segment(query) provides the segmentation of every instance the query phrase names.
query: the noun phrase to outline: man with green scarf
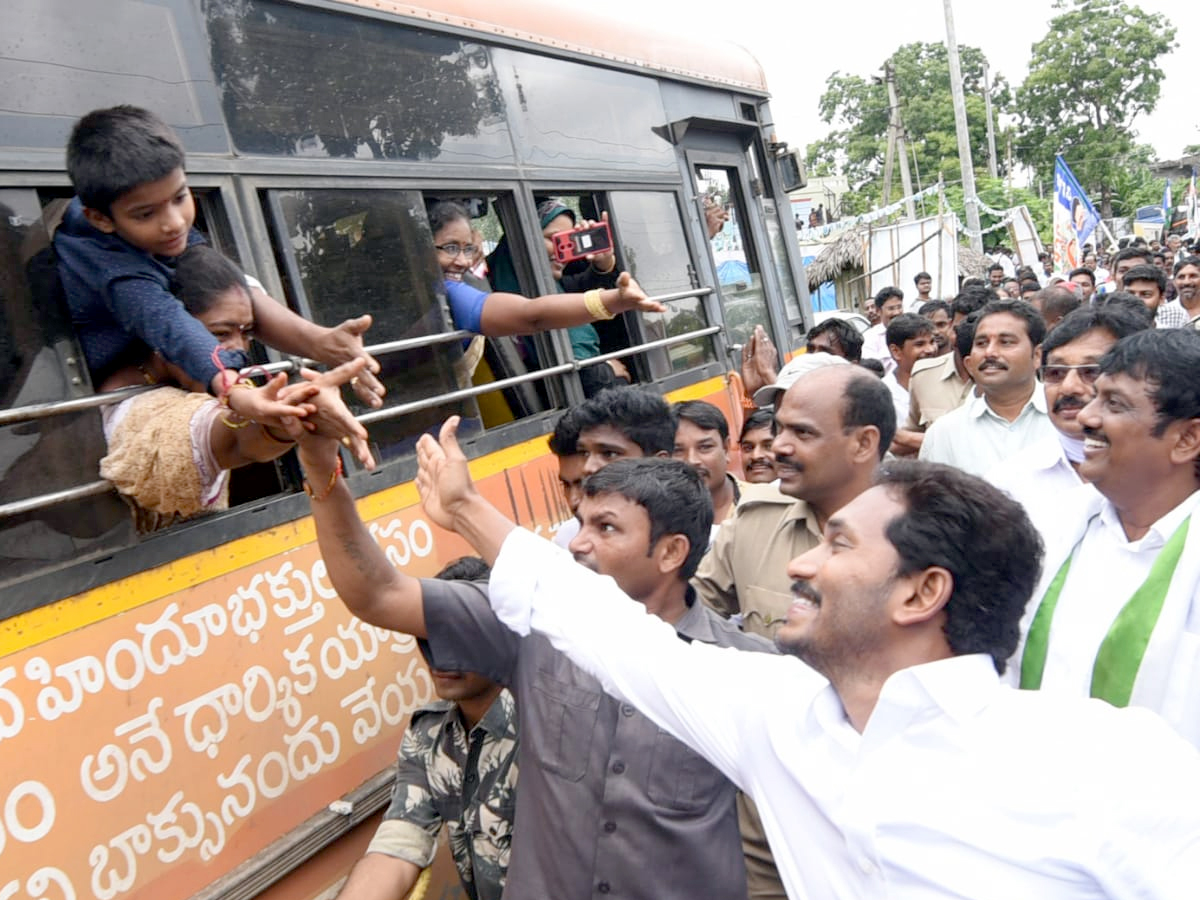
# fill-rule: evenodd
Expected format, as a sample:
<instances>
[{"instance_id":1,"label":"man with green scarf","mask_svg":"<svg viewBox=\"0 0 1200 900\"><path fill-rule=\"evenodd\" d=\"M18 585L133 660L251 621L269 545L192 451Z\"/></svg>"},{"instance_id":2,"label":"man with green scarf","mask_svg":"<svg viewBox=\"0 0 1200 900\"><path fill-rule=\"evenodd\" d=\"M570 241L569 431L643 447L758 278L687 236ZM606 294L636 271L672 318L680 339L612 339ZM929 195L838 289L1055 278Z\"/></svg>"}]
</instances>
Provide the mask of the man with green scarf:
<instances>
[{"instance_id":1,"label":"man with green scarf","mask_svg":"<svg viewBox=\"0 0 1200 900\"><path fill-rule=\"evenodd\" d=\"M1158 712L1190 742L1200 747L1200 525L1190 527L1200 497L1200 335L1185 329L1150 330L1122 338L1101 360L1095 398L1077 414L1083 433L1083 458L1077 472L1099 492L1064 493L1058 527L1048 530L1046 561L1039 587L1022 623L1023 642L1009 668L1022 687L1101 698L1117 706L1143 706Z\"/></svg>"}]
</instances>

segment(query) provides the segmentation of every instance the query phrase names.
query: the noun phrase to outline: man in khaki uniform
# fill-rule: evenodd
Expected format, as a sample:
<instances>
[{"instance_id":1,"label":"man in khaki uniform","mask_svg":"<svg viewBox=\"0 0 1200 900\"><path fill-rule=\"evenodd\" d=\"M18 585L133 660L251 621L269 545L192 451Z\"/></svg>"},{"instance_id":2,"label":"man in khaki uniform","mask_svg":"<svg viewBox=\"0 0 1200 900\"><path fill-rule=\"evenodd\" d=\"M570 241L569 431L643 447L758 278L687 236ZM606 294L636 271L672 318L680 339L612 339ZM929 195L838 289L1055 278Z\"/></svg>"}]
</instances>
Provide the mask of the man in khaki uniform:
<instances>
[{"instance_id":1,"label":"man in khaki uniform","mask_svg":"<svg viewBox=\"0 0 1200 900\"><path fill-rule=\"evenodd\" d=\"M726 617L740 616L743 630L772 638L793 600L786 563L820 543L826 518L870 486L875 472L896 430L895 412L889 391L873 373L827 354L813 354L809 365L814 367L789 384L775 384L786 391L776 407L776 436L773 443L781 496L765 485L748 485L733 516L726 521L692 581L700 598Z\"/></svg>"},{"instance_id":2,"label":"man in khaki uniform","mask_svg":"<svg viewBox=\"0 0 1200 900\"><path fill-rule=\"evenodd\" d=\"M900 424L907 429L924 432L934 421L962 404L970 394L973 383L961 356L957 351L949 354L917 361L913 366L909 387L910 404L907 421Z\"/></svg>"}]
</instances>

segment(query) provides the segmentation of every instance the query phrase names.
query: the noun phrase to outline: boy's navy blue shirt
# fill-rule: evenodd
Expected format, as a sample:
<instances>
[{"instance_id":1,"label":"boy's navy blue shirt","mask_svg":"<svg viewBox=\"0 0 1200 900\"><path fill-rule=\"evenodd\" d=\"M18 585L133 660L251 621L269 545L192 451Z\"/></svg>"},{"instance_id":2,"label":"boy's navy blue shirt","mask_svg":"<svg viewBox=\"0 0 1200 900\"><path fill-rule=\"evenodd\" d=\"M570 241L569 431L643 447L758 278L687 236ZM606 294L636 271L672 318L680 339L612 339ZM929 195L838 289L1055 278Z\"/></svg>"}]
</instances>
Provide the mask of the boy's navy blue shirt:
<instances>
[{"instance_id":1,"label":"boy's navy blue shirt","mask_svg":"<svg viewBox=\"0 0 1200 900\"><path fill-rule=\"evenodd\" d=\"M211 356L219 343L198 320L191 316L169 289L176 260L141 251L117 235L101 232L86 220L79 197L73 198L53 239L61 279L73 323L95 385L123 366L143 362L148 346L207 386L219 371ZM220 350L220 359L229 368L237 369L248 365L247 355L240 351ZM205 241L195 227L189 234L188 247Z\"/></svg>"}]
</instances>

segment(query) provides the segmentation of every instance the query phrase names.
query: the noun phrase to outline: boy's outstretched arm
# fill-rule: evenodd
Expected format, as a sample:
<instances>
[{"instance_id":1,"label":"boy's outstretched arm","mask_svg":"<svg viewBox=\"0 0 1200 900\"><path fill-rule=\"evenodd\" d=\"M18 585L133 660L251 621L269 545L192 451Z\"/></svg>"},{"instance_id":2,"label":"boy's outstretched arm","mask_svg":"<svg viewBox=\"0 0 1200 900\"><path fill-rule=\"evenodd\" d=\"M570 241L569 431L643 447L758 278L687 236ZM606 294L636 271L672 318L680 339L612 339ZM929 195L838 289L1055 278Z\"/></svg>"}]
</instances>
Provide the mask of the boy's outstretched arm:
<instances>
[{"instance_id":1,"label":"boy's outstretched arm","mask_svg":"<svg viewBox=\"0 0 1200 900\"><path fill-rule=\"evenodd\" d=\"M365 351L363 336L372 324L371 316L365 315L345 321L333 328L318 325L304 318L252 284L251 295L257 334L263 342L285 353L309 357L330 366L335 366L361 357L369 361L352 386L361 401L374 408L380 407L386 390L376 376L380 369L379 363Z\"/></svg>"}]
</instances>

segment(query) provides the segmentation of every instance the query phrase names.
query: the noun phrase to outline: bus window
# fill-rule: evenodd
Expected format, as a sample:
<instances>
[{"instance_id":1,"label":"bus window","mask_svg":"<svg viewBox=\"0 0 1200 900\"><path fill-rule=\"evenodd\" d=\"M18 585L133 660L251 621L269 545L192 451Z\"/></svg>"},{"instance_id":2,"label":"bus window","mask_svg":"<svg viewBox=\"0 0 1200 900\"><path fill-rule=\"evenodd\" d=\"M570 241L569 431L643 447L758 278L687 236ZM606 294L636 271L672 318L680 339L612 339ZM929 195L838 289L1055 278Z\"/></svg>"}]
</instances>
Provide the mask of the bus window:
<instances>
[{"instance_id":1,"label":"bus window","mask_svg":"<svg viewBox=\"0 0 1200 900\"><path fill-rule=\"evenodd\" d=\"M711 166L696 166L697 192L709 202L724 206L729 216L718 232L709 239L721 291L728 337L730 344L743 344L749 340L756 325L762 325L773 339L761 268L749 229L744 226L748 219L748 205L742 193L737 169Z\"/></svg>"},{"instance_id":2,"label":"bus window","mask_svg":"<svg viewBox=\"0 0 1200 900\"><path fill-rule=\"evenodd\" d=\"M482 44L367 17L269 0L208 0L204 5L213 64L233 140L243 153L324 158L435 160L464 164L496 164L513 158L512 145L489 49Z\"/></svg>"},{"instance_id":3,"label":"bus window","mask_svg":"<svg viewBox=\"0 0 1200 900\"><path fill-rule=\"evenodd\" d=\"M338 189L268 191L267 197L276 246L294 306L317 323L331 327L352 316L370 313L375 319L367 340L373 345L440 334L454 329L442 302L441 280L421 194L415 191ZM381 356L382 378L388 392L386 406L437 397L467 384L461 377L462 343L437 343ZM421 432L437 427L448 415L463 415L465 436L478 429L479 410L473 400L432 406L372 425L370 431L379 460L411 453Z\"/></svg>"},{"instance_id":4,"label":"bus window","mask_svg":"<svg viewBox=\"0 0 1200 900\"><path fill-rule=\"evenodd\" d=\"M689 252L676 195L666 191L613 191L608 194L612 217L624 260L631 272L648 295L655 296L694 289ZM706 327L709 323L702 298L696 297L672 302L665 313L637 316L646 342L682 334ZM651 377L658 378L717 360L710 338L702 338L646 353L645 360Z\"/></svg>"},{"instance_id":5,"label":"bus window","mask_svg":"<svg viewBox=\"0 0 1200 900\"><path fill-rule=\"evenodd\" d=\"M0 426L0 507L32 500L46 494L98 486L101 492L27 511L0 515L0 586L53 564L71 561L132 543L134 538L129 510L99 482L98 466L105 449L98 408ZM8 410L89 395L90 385L67 310L44 284L31 285L27 275L33 254L48 244L39 197L33 189L0 189L0 409ZM0 619L17 612L0 602Z\"/></svg>"}]
</instances>

